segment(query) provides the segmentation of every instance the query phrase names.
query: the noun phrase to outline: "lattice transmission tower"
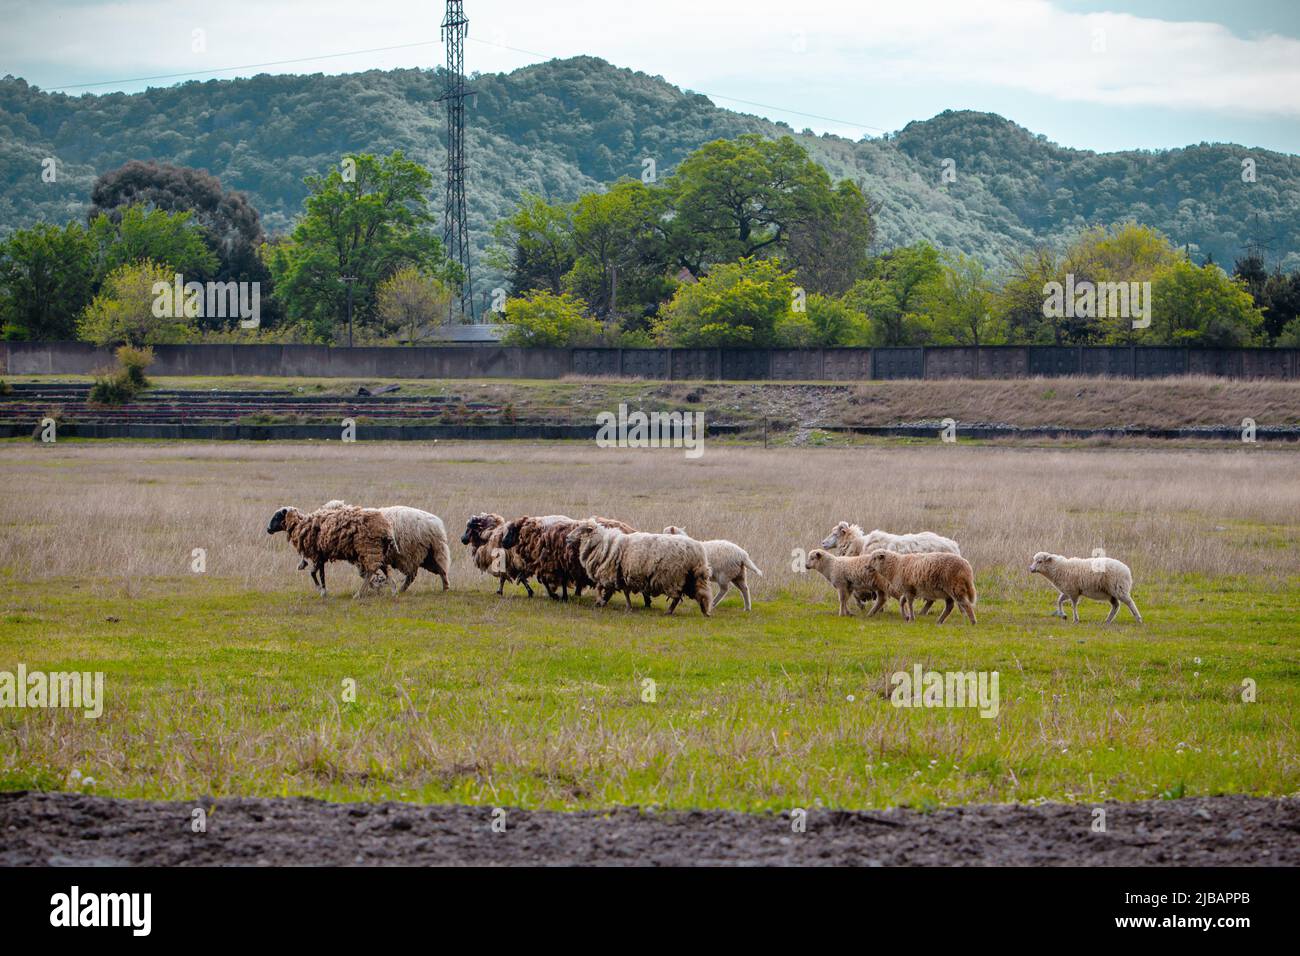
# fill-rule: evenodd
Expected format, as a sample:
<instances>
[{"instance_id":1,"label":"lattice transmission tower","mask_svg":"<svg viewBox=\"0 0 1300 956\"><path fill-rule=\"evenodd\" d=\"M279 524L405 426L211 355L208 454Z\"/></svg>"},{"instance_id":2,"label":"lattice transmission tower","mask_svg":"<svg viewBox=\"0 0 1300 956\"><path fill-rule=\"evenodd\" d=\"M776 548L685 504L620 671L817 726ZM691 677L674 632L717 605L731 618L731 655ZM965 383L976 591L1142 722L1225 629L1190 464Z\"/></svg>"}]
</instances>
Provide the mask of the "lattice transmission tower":
<instances>
[{"instance_id":1,"label":"lattice transmission tower","mask_svg":"<svg viewBox=\"0 0 1300 956\"><path fill-rule=\"evenodd\" d=\"M465 100L470 94L465 85L463 54L463 45L468 26L461 0L447 0L445 15L441 25L441 38L445 41L447 58L444 93L438 99L446 103L447 117L447 146L443 241L448 255L461 265L464 275L460 298L465 321L474 322L474 309L472 293L470 249L467 221L464 142Z\"/></svg>"}]
</instances>

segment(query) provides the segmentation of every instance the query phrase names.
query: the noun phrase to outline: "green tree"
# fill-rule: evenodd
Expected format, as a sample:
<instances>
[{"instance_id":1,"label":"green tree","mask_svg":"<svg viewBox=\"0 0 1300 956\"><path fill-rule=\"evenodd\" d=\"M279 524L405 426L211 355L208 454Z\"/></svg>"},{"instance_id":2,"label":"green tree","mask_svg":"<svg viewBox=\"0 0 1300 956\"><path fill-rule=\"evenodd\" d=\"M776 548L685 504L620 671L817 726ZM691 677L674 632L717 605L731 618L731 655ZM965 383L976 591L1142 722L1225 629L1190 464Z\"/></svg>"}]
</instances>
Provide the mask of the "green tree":
<instances>
[{"instance_id":1,"label":"green tree","mask_svg":"<svg viewBox=\"0 0 1300 956\"><path fill-rule=\"evenodd\" d=\"M854 183L844 179L832 191L808 190L809 216L795 220L790 227L785 260L794 270L800 285L812 293L842 295L865 273L876 230L874 216L877 209Z\"/></svg>"},{"instance_id":2,"label":"green tree","mask_svg":"<svg viewBox=\"0 0 1300 956\"><path fill-rule=\"evenodd\" d=\"M814 220L817 211L831 208L829 176L791 136L769 141L758 134L745 134L730 140L715 140L697 149L683 160L668 182L675 210L669 233L679 262L698 276L707 265L778 252L797 224Z\"/></svg>"},{"instance_id":3,"label":"green tree","mask_svg":"<svg viewBox=\"0 0 1300 956\"><path fill-rule=\"evenodd\" d=\"M148 261L171 269L172 273L183 275L185 281L205 281L215 275L219 260L206 243L204 234L189 212L170 212L160 209L148 209L140 205L133 205L115 211L115 215L101 214L94 218L88 229L98 282L124 264Z\"/></svg>"},{"instance_id":4,"label":"green tree","mask_svg":"<svg viewBox=\"0 0 1300 956\"><path fill-rule=\"evenodd\" d=\"M439 278L423 274L416 266L408 265L400 268L380 284L377 290L377 316L380 331L385 334L404 333L408 342L414 343L420 336L422 329L439 323L446 318L453 291Z\"/></svg>"},{"instance_id":5,"label":"green tree","mask_svg":"<svg viewBox=\"0 0 1300 956\"><path fill-rule=\"evenodd\" d=\"M936 344L971 345L975 346L1005 343L1005 326L994 314L994 290L979 260L956 253L945 253L941 258L942 269L937 280L929 284L925 294L924 306L931 316Z\"/></svg>"},{"instance_id":6,"label":"green tree","mask_svg":"<svg viewBox=\"0 0 1300 956\"><path fill-rule=\"evenodd\" d=\"M558 296L562 291L564 277L574 265L575 255L571 204L549 204L537 194L525 193L511 216L497 223L493 232L493 245L488 254L488 263L506 273L511 290L518 293L534 289L547 289Z\"/></svg>"},{"instance_id":7,"label":"green tree","mask_svg":"<svg viewBox=\"0 0 1300 956\"><path fill-rule=\"evenodd\" d=\"M748 346L769 347L777 342L777 327L791 320L794 292L793 275L783 269L779 261L746 257L736 262L718 265L698 282L683 284L662 311L653 326L653 334L660 345L688 347Z\"/></svg>"},{"instance_id":8,"label":"green tree","mask_svg":"<svg viewBox=\"0 0 1300 956\"><path fill-rule=\"evenodd\" d=\"M174 284L175 268L147 261L121 264L107 275L98 293L87 307L78 325L79 337L102 346L130 345L135 347L186 341L196 329L194 316L187 316L183 301L175 303L167 292Z\"/></svg>"},{"instance_id":9,"label":"green tree","mask_svg":"<svg viewBox=\"0 0 1300 956\"><path fill-rule=\"evenodd\" d=\"M942 278L943 270L938 250L927 242L893 249L869 262L866 277L858 281L844 297L846 304L870 317L874 346L900 346L924 344L931 336L931 322L924 310L925 303Z\"/></svg>"},{"instance_id":10,"label":"green tree","mask_svg":"<svg viewBox=\"0 0 1300 956\"><path fill-rule=\"evenodd\" d=\"M44 224L14 232L0 244L0 337L7 339L40 340L67 340L75 337L78 317L92 297L94 281L91 245L84 229L75 222L62 227Z\"/></svg>"},{"instance_id":11,"label":"green tree","mask_svg":"<svg viewBox=\"0 0 1300 956\"><path fill-rule=\"evenodd\" d=\"M1142 332L1142 339L1148 343L1213 347L1242 347L1262 344L1264 317L1241 282L1230 277L1215 264L1199 267L1183 259L1161 270L1152 285L1151 326Z\"/></svg>"},{"instance_id":12,"label":"green tree","mask_svg":"<svg viewBox=\"0 0 1300 956\"><path fill-rule=\"evenodd\" d=\"M587 303L566 293L558 295L545 290L536 290L507 300L503 320L506 329L502 337L503 344L510 346L539 347L570 347L596 344L601 338L603 329L600 323L587 314Z\"/></svg>"},{"instance_id":13,"label":"green tree","mask_svg":"<svg viewBox=\"0 0 1300 956\"><path fill-rule=\"evenodd\" d=\"M659 224L665 210L665 196L662 190L654 190L638 180L622 180L602 193L589 193L579 199L572 210L573 244L576 256L573 266L565 279L566 288L585 299L598 317L605 318L612 312L638 312L657 303L660 297L668 293L666 248Z\"/></svg>"},{"instance_id":14,"label":"green tree","mask_svg":"<svg viewBox=\"0 0 1300 956\"><path fill-rule=\"evenodd\" d=\"M377 317L375 290L379 283L404 265L412 265L457 287L462 279L458 268L447 260L441 242L432 231L434 216L428 205L433 175L397 151L382 159L366 154L351 156L345 169L306 178L309 191L303 215L287 241L270 246L266 255L275 284L275 297L282 303L289 321L299 326L308 338L330 342L346 318L347 284L342 277L354 275L353 292L354 324L372 326Z\"/></svg>"}]
</instances>

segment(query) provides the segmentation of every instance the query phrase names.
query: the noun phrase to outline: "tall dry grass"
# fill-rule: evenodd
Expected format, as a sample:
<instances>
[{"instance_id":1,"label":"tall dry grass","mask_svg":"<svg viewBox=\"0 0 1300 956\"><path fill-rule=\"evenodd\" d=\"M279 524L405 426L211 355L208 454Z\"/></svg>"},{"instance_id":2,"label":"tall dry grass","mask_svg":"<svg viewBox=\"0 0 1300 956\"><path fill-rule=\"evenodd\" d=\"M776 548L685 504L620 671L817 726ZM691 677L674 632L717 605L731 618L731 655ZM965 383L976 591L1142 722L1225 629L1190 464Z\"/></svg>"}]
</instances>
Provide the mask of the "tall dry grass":
<instances>
[{"instance_id":1,"label":"tall dry grass","mask_svg":"<svg viewBox=\"0 0 1300 956\"><path fill-rule=\"evenodd\" d=\"M744 545L768 574L758 582L758 593L777 585L810 588L817 584L786 574L795 548L811 549L841 518L893 531L931 530L956 538L984 582L1021 577L1035 550L1087 556L1097 547L1132 564L1139 584L1150 575L1176 574L1294 576L1300 535L1300 492L1296 453L1258 448L1235 450L1069 450L951 446L879 446L862 449L772 449L708 446L701 460L688 461L679 449L621 450L574 444L110 444L3 447L0 459L0 567L24 579L74 577L109 583L189 573L194 548L206 550L207 574L260 590L294 585L295 558L283 537L265 534L267 519L282 504L310 509L334 497L368 505L409 504L439 513L453 538L453 585L489 584L472 568L458 539L469 514L489 509L509 516L563 512L578 517L600 512L652 531L676 523L698 537L726 537Z\"/></svg>"}]
</instances>

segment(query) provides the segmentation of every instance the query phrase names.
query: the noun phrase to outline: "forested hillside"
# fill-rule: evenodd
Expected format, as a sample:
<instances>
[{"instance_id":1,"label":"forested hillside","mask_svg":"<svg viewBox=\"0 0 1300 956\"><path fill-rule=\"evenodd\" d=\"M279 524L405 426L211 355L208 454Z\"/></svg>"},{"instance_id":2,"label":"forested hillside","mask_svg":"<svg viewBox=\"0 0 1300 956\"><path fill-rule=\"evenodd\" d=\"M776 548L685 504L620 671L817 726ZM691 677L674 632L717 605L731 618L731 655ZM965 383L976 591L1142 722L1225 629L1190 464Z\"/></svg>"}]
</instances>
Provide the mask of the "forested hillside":
<instances>
[{"instance_id":1,"label":"forested hillside","mask_svg":"<svg viewBox=\"0 0 1300 956\"><path fill-rule=\"evenodd\" d=\"M835 179L851 178L879 203L877 246L882 249L923 240L977 257L996 271L1030 244L1073 237L1087 224L1137 219L1229 267L1251 238L1269 241L1267 257L1290 269L1300 266L1300 157L1228 145L1198 145L1175 151L1102 154L1061 148L996 115L950 111L886 137L859 141L807 134L797 138ZM249 79L193 82L133 95L48 95L13 77L0 81L0 234L37 222L85 218L93 178L131 159L152 159L210 170L227 189L246 190L270 233L286 233L302 209L305 176L337 168L343 154L359 150L382 155L395 149L435 171L443 167L443 120L436 98L442 82L437 71L397 70L334 76L261 76ZM640 177L649 158L663 177L690 151L711 140L751 132L770 135L792 132L783 125L716 107L705 97L682 91L660 78L621 69L594 58L574 58L472 79L477 101L469 112L470 220L481 261L493 224L512 212L521 193L529 191L565 201L619 177ZM56 159L57 181L42 180L42 160ZM500 278L481 267L474 278L480 290ZM1254 159L1256 182L1243 182L1242 159ZM945 159L954 160L952 182L941 179Z\"/></svg>"}]
</instances>

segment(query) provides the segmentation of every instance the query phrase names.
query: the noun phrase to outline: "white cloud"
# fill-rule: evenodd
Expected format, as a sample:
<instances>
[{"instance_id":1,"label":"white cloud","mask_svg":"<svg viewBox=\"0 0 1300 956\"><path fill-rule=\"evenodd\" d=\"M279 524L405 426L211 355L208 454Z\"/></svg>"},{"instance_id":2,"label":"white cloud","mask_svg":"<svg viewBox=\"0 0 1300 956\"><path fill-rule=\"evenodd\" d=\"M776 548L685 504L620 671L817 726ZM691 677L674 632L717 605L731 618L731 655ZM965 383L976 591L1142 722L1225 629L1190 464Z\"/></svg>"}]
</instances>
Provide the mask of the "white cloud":
<instances>
[{"instance_id":1,"label":"white cloud","mask_svg":"<svg viewBox=\"0 0 1300 956\"><path fill-rule=\"evenodd\" d=\"M543 4L530 0L467 0L471 36L466 65L484 72L512 69L536 59L518 49L550 56L590 54L701 90L789 89L781 104L818 113L817 91L831 85L868 90L903 84L989 87L1049 97L1061 102L1219 112L1293 118L1300 114L1300 40L1271 35L1240 37L1219 24L1165 21L1117 13L1080 14L1063 11L1046 0L916 0L872 4L807 0L794 7L771 0L660 0L619 4L596 0ZM233 0L218 6L188 0L107 3L0 3L6 28L0 41L0 62L41 86L194 71L437 39L442 5L424 0L284 0ZM443 58L439 45L271 68L272 72L328 72L434 64ZM191 51L192 30L206 31L206 52Z\"/></svg>"}]
</instances>

